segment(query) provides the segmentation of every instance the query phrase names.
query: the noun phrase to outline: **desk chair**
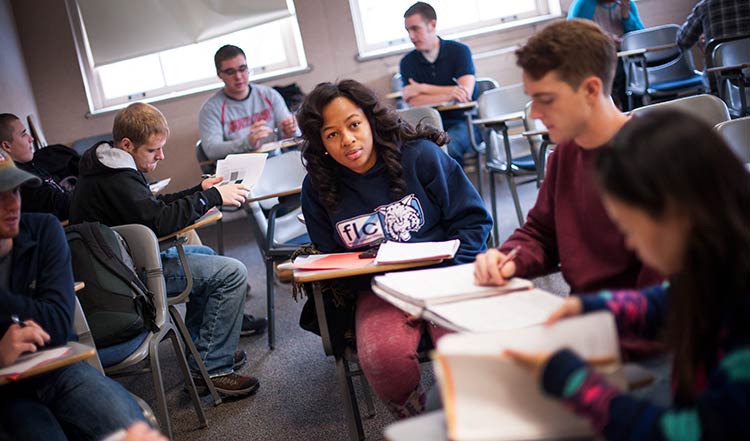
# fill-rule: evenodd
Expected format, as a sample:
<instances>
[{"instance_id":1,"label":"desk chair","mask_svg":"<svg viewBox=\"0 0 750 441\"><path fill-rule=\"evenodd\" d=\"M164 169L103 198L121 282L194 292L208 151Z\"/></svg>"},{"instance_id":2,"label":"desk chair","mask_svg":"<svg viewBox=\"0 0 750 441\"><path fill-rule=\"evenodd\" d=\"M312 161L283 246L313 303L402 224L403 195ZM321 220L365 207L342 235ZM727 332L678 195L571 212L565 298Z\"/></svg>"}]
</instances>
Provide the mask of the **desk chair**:
<instances>
[{"instance_id":1,"label":"desk chair","mask_svg":"<svg viewBox=\"0 0 750 441\"><path fill-rule=\"evenodd\" d=\"M750 36L744 38L721 42L717 45L710 55L714 69L708 69L715 73L716 91L719 97L723 99L733 117L739 117L750 114L750 107L747 99L750 94Z\"/></svg>"},{"instance_id":2,"label":"desk chair","mask_svg":"<svg viewBox=\"0 0 750 441\"><path fill-rule=\"evenodd\" d=\"M626 77L626 91L629 109L633 109L633 95L641 96L644 104L649 104L654 100L661 101L705 92L701 73L695 70L691 51L681 49L675 45L676 36L680 26L673 24L660 26L629 32L622 37L621 48L623 52L634 51L645 48L645 52L626 55L623 58ZM658 47L670 44L671 47L663 50L648 51L648 48Z\"/></svg>"},{"instance_id":3,"label":"desk chair","mask_svg":"<svg viewBox=\"0 0 750 441\"><path fill-rule=\"evenodd\" d=\"M714 128L724 139L729 145L732 150L744 164L750 164L750 116L728 121L717 124Z\"/></svg>"},{"instance_id":4,"label":"desk chair","mask_svg":"<svg viewBox=\"0 0 750 441\"><path fill-rule=\"evenodd\" d=\"M419 123L429 125L440 130L444 130L442 120L439 112L435 108L428 106L421 106L419 107L408 108L399 110L398 109L399 117L410 124L416 127ZM440 147L447 155L447 145L444 145Z\"/></svg>"},{"instance_id":5,"label":"desk chair","mask_svg":"<svg viewBox=\"0 0 750 441\"><path fill-rule=\"evenodd\" d=\"M712 127L731 118L726 104L720 99L715 96L706 94L697 95L649 105L635 109L630 113L634 115L645 115L649 112L655 109L672 109L682 111L702 120Z\"/></svg>"},{"instance_id":6,"label":"desk chair","mask_svg":"<svg viewBox=\"0 0 750 441\"><path fill-rule=\"evenodd\" d=\"M472 118L478 117L478 112L475 108L474 110L465 112L467 123L467 129L469 132L469 139L474 153L473 158L476 163L477 179L477 189L480 195L483 196L482 162L481 157L486 154L486 142L482 141L478 145L474 136L474 129L472 123ZM476 79L476 84L479 98L486 91L499 88L499 83L494 79L487 77L481 77ZM486 139L487 134L484 130L482 134L482 139Z\"/></svg>"},{"instance_id":7,"label":"desk chair","mask_svg":"<svg viewBox=\"0 0 750 441\"><path fill-rule=\"evenodd\" d=\"M275 345L275 334L274 263L286 260L302 245L309 242L305 225L300 223L297 217L301 212L299 205L299 198L302 182L306 174L299 151L291 151L268 159L257 185L252 189L246 210L266 267L266 280L268 335L268 345L271 350ZM265 211L262 202L267 204Z\"/></svg>"},{"instance_id":8,"label":"desk chair","mask_svg":"<svg viewBox=\"0 0 750 441\"><path fill-rule=\"evenodd\" d=\"M34 151L40 150L48 145L46 138L43 133L40 126L36 122L36 118L31 114L27 116L27 121L29 132L33 138Z\"/></svg>"},{"instance_id":9,"label":"desk chair","mask_svg":"<svg viewBox=\"0 0 750 441\"><path fill-rule=\"evenodd\" d=\"M98 348L99 358L103 367L107 375L114 377L151 372L156 397L158 420L163 431L171 439L172 435L159 359L159 344L169 337L176 353L178 362L200 423L200 427L207 427L208 423L187 364L184 351L172 322L167 313L166 290L162 270L158 244L154 233L148 228L142 225L122 225L114 228L126 241L138 273L146 276L145 284L154 295L157 331L153 332L146 330L132 340L106 348ZM140 369L136 367L148 358L149 363L147 367ZM90 333L81 335L84 341L90 340Z\"/></svg>"},{"instance_id":10,"label":"desk chair","mask_svg":"<svg viewBox=\"0 0 750 441\"><path fill-rule=\"evenodd\" d=\"M536 147L521 136L511 136L508 129L514 127L524 128L524 111L528 98L524 93L522 83L487 91L478 99L479 113L479 119L474 121L472 125L485 127L489 131L486 140L487 170L490 174L490 194L494 224L493 236L496 243L498 236L497 207L495 183L495 175L505 175L513 200L519 224L523 226L524 218L516 187L521 184L536 182L537 166L535 162L536 152L531 151L530 147ZM516 177L533 176L533 178L516 183Z\"/></svg>"},{"instance_id":11,"label":"desk chair","mask_svg":"<svg viewBox=\"0 0 750 441\"><path fill-rule=\"evenodd\" d=\"M392 77L390 81L391 87L391 93L400 93L403 87L402 82L402 78L401 74L397 72ZM395 108L399 110L408 108L408 106L403 98L400 96L395 99Z\"/></svg>"},{"instance_id":12,"label":"desk chair","mask_svg":"<svg viewBox=\"0 0 750 441\"><path fill-rule=\"evenodd\" d=\"M111 133L106 133L104 134L96 135L74 141L71 147L78 153L82 155L86 150L98 143L104 141L109 142L110 144L114 143L113 137Z\"/></svg>"}]
</instances>

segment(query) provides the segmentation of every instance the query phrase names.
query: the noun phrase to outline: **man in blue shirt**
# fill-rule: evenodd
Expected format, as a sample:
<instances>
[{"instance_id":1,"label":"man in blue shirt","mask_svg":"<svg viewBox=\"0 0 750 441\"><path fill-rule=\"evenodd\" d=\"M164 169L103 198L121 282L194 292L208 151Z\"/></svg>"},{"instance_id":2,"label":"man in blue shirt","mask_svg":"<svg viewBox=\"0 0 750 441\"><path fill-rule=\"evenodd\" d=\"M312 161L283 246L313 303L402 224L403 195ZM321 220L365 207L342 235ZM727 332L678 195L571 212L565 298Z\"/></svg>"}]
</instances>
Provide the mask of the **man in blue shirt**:
<instances>
[{"instance_id":1,"label":"man in blue shirt","mask_svg":"<svg viewBox=\"0 0 750 441\"><path fill-rule=\"evenodd\" d=\"M403 84L402 95L407 104L412 107L431 105L446 102L466 102L474 100L478 97L475 79L475 70L470 49L464 44L454 41L441 39L436 33L436 13L433 7L423 2L418 2L407 9L404 15L406 29L415 49L403 57L399 65ZM447 145L450 156L463 165L463 157L471 148L463 110L442 112L443 127L450 134L451 142Z\"/></svg>"}]
</instances>

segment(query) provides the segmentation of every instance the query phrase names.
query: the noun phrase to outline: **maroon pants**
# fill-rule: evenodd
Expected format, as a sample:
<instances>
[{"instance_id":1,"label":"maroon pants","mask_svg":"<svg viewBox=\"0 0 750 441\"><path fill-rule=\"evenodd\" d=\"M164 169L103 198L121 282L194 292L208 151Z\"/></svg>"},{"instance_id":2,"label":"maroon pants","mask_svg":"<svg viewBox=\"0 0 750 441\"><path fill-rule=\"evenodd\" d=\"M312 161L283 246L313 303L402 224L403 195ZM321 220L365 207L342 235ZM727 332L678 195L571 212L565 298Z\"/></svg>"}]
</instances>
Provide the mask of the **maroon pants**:
<instances>
[{"instance_id":1,"label":"maroon pants","mask_svg":"<svg viewBox=\"0 0 750 441\"><path fill-rule=\"evenodd\" d=\"M419 391L420 372L417 357L417 348L422 334L426 329L434 342L449 331L421 320L410 320L409 315L381 299L371 292L362 292L358 297L355 314L355 323L358 357L365 376L379 398L392 406L403 406L413 392Z\"/></svg>"}]
</instances>

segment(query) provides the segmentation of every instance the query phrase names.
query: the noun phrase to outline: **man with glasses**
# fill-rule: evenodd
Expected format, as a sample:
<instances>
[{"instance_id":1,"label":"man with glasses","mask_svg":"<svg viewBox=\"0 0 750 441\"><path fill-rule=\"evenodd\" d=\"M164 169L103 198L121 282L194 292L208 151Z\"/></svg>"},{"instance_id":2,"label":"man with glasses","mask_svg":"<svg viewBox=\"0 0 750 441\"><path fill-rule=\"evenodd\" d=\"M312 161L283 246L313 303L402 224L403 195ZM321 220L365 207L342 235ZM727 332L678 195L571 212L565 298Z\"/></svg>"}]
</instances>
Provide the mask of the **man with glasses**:
<instances>
[{"instance_id":1,"label":"man with glasses","mask_svg":"<svg viewBox=\"0 0 750 441\"><path fill-rule=\"evenodd\" d=\"M272 88L262 85L249 83L249 71L244 51L237 46L225 45L216 52L214 59L218 77L223 81L224 87L206 101L201 109L199 116L199 130L204 152L208 158L214 160L221 159L229 154L249 152L257 149L265 142L297 136L298 132L296 121L279 93Z\"/></svg>"}]
</instances>

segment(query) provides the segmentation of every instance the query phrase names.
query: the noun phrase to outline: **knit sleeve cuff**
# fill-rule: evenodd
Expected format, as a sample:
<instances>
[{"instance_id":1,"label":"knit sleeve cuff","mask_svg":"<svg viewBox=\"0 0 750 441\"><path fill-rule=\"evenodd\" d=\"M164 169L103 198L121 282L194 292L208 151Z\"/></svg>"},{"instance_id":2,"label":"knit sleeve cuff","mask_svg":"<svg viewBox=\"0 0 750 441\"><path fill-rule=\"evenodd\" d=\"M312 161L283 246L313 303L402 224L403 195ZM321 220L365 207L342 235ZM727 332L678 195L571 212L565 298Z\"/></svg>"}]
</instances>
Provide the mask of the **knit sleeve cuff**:
<instances>
[{"instance_id":1,"label":"knit sleeve cuff","mask_svg":"<svg viewBox=\"0 0 750 441\"><path fill-rule=\"evenodd\" d=\"M544 368L542 375L542 386L544 391L550 395L561 398L565 398L576 392L581 383L580 374L578 373L583 372L585 378L586 366L583 360L569 349L562 349L554 354L550 359Z\"/></svg>"},{"instance_id":2,"label":"knit sleeve cuff","mask_svg":"<svg viewBox=\"0 0 750 441\"><path fill-rule=\"evenodd\" d=\"M602 291L602 292L594 294L580 296L581 302L582 300L583 313L587 313L595 311L606 310L608 309L607 305L607 301L611 299L612 295L610 291Z\"/></svg>"},{"instance_id":3,"label":"knit sleeve cuff","mask_svg":"<svg viewBox=\"0 0 750 441\"><path fill-rule=\"evenodd\" d=\"M214 186L202 192L203 193L207 202L206 211L216 206L222 206L222 198L220 192Z\"/></svg>"}]
</instances>

